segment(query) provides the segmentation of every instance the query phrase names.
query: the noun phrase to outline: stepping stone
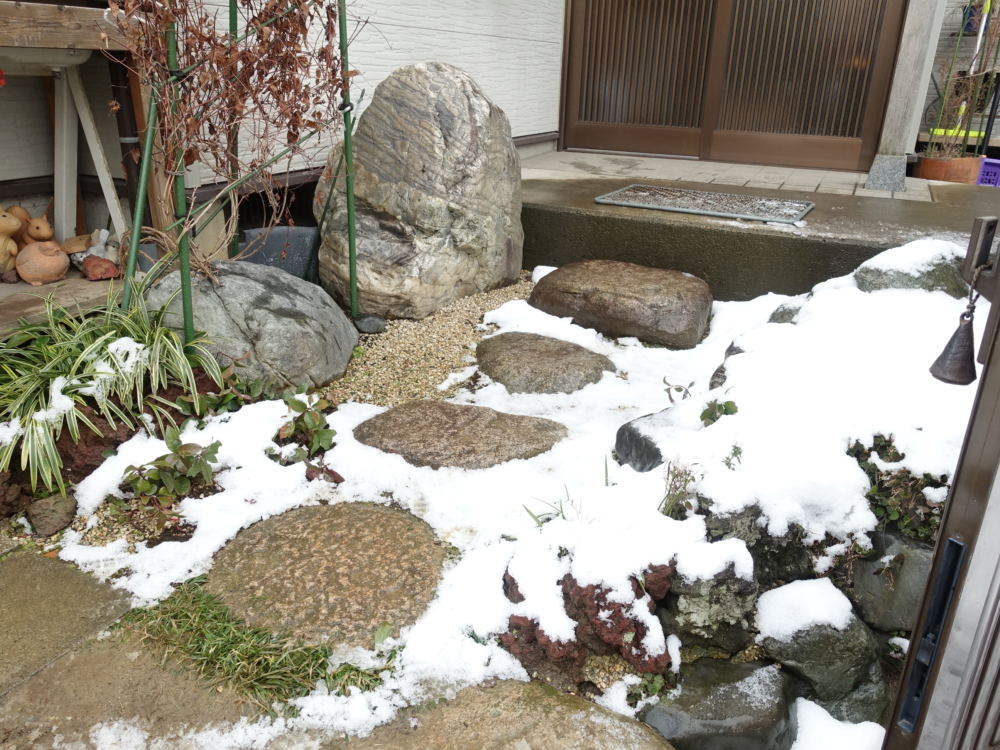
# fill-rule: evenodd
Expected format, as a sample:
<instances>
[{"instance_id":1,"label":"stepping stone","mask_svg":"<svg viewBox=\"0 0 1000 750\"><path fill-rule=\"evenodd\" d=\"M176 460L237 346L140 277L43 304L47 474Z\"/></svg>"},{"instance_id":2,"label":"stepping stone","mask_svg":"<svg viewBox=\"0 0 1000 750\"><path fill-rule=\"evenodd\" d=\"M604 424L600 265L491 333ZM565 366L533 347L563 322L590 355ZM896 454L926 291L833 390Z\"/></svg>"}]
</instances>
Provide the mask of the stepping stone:
<instances>
[{"instance_id":1,"label":"stepping stone","mask_svg":"<svg viewBox=\"0 0 1000 750\"><path fill-rule=\"evenodd\" d=\"M134 720L149 737L132 736L130 747L147 747L153 737L177 742L170 747L184 746L179 737L186 730L239 719L243 712L239 696L229 690L216 688L169 660L164 663L162 653L119 637L89 642L78 650L65 655L0 699L0 748L51 747L90 747L89 736L92 727L97 723Z\"/></svg>"},{"instance_id":2,"label":"stepping stone","mask_svg":"<svg viewBox=\"0 0 1000 750\"><path fill-rule=\"evenodd\" d=\"M501 681L491 686L479 686L463 689L453 701L422 710L406 709L391 723L376 729L369 737L337 739L322 745L323 750L381 750L391 748L423 748L437 750L468 750L473 747L498 750L564 750L568 748L589 748L605 750L672 750L672 746L648 727L637 721L620 715L577 696L562 693L542 683Z\"/></svg>"},{"instance_id":3,"label":"stepping stone","mask_svg":"<svg viewBox=\"0 0 1000 750\"><path fill-rule=\"evenodd\" d=\"M127 595L63 562L28 552L16 552L0 561L0 690L1 695L81 643L97 635L130 609Z\"/></svg>"},{"instance_id":4,"label":"stepping stone","mask_svg":"<svg viewBox=\"0 0 1000 750\"><path fill-rule=\"evenodd\" d=\"M505 333L481 341L477 346L476 355L480 370L494 380L504 385L512 393L570 393L600 380L605 371L615 372L615 368L610 359L573 343L531 333Z\"/></svg>"},{"instance_id":5,"label":"stepping stone","mask_svg":"<svg viewBox=\"0 0 1000 750\"><path fill-rule=\"evenodd\" d=\"M429 525L405 511L368 503L345 503L336 505L299 508L250 526L217 554L206 588L219 596L232 612L252 625L289 633L307 643L330 642L372 648L374 631L387 622L396 636L401 628L414 623L434 596L445 554Z\"/></svg>"},{"instance_id":6,"label":"stepping stone","mask_svg":"<svg viewBox=\"0 0 1000 750\"><path fill-rule=\"evenodd\" d=\"M794 700L792 679L777 667L754 664L738 664L710 659L702 659L684 667L680 693L673 700L665 699L645 711L641 717L680 750L788 750L795 738L796 728L790 709Z\"/></svg>"},{"instance_id":7,"label":"stepping stone","mask_svg":"<svg viewBox=\"0 0 1000 750\"><path fill-rule=\"evenodd\" d=\"M677 349L693 348L706 334L713 298L708 284L699 278L677 271L653 268L625 262L605 260L593 260L568 264L545 276L537 283L529 299L529 304L553 315L573 318L573 322L613 337L634 336L646 342Z\"/></svg>"},{"instance_id":8,"label":"stepping stone","mask_svg":"<svg viewBox=\"0 0 1000 750\"><path fill-rule=\"evenodd\" d=\"M438 469L444 466L472 469L481 469L516 459L527 459L547 451L567 434L565 426L548 419L507 414L483 407L434 401L414 401L397 406L358 425L354 431L355 438L365 444L387 452L399 454L410 464Z\"/></svg>"}]
</instances>

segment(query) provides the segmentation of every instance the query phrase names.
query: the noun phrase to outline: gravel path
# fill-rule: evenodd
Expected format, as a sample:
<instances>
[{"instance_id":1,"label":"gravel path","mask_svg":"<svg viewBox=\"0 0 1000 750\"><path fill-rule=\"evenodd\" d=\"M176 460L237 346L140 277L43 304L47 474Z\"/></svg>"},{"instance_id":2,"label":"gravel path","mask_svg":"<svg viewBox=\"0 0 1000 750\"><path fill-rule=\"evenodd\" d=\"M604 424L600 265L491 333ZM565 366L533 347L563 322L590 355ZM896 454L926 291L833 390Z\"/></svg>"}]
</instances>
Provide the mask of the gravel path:
<instances>
[{"instance_id":1,"label":"gravel path","mask_svg":"<svg viewBox=\"0 0 1000 750\"><path fill-rule=\"evenodd\" d=\"M452 373L474 364L474 347L488 332L479 329L483 314L511 300L528 298L533 286L526 271L522 272L521 280L513 285L463 298L422 320L389 320L385 333L375 335L361 335L359 344L363 351L349 365L344 377L329 385L324 395L335 404L351 400L389 406L416 399L444 399L461 384L442 392L436 387Z\"/></svg>"}]
</instances>

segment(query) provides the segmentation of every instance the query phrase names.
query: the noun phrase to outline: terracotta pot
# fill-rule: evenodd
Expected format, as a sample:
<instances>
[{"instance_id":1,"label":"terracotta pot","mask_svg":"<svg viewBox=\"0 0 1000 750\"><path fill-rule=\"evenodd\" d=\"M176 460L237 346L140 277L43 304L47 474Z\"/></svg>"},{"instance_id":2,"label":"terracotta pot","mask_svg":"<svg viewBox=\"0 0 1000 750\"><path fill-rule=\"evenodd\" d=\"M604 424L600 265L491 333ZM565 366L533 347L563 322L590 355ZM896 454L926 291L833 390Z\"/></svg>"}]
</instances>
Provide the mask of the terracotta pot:
<instances>
[{"instance_id":1,"label":"terracotta pot","mask_svg":"<svg viewBox=\"0 0 1000 750\"><path fill-rule=\"evenodd\" d=\"M919 156L917 165L916 176L923 179L954 182L958 183L973 184L977 182L982 164L983 156L972 156L956 158L936 158Z\"/></svg>"},{"instance_id":2,"label":"terracotta pot","mask_svg":"<svg viewBox=\"0 0 1000 750\"><path fill-rule=\"evenodd\" d=\"M16 270L22 279L32 285L39 285L53 282L63 278L69 266L69 257L61 249L58 243L51 241L29 243L16 255Z\"/></svg>"}]
</instances>

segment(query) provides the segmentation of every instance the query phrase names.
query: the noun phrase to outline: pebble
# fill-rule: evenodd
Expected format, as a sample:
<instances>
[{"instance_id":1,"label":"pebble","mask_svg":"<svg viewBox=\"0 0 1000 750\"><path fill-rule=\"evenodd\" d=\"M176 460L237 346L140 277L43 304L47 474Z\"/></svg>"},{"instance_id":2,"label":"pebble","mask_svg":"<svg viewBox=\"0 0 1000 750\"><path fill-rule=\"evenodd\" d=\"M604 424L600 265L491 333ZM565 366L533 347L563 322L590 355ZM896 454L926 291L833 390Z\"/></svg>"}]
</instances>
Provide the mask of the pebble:
<instances>
[{"instance_id":1,"label":"pebble","mask_svg":"<svg viewBox=\"0 0 1000 750\"><path fill-rule=\"evenodd\" d=\"M534 286L526 272L522 272L520 280L513 285L459 299L423 320L387 320L385 332L377 335L360 335L360 351L350 363L344 376L327 387L324 397L335 403L358 401L384 406L391 406L417 399L445 399L462 384L443 391L436 387L453 372L466 368L478 342L491 332L479 328L483 315L508 301L527 298Z\"/></svg>"}]
</instances>

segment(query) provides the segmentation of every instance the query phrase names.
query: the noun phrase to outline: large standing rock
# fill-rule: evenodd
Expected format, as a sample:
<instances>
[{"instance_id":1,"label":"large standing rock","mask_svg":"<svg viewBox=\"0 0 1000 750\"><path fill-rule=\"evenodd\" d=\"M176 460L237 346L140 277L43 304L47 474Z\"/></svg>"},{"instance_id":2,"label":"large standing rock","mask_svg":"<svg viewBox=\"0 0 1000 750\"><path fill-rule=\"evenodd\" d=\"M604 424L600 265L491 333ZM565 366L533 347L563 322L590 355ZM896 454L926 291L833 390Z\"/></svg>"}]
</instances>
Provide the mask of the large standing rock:
<instances>
[{"instance_id":1,"label":"large standing rock","mask_svg":"<svg viewBox=\"0 0 1000 750\"><path fill-rule=\"evenodd\" d=\"M353 141L357 216L357 271L361 311L389 317L422 318L458 298L514 282L521 268L523 236L520 220L520 166L507 119L465 72L444 63L425 63L400 68L379 84L360 121ZM314 211L323 228L319 272L324 287L344 302L349 294L346 201L340 185L330 194L330 186L341 149L334 149L315 192Z\"/></svg>"},{"instance_id":2,"label":"large standing rock","mask_svg":"<svg viewBox=\"0 0 1000 750\"><path fill-rule=\"evenodd\" d=\"M796 733L790 710L793 697L792 679L777 667L757 664L737 664L709 659L705 659L685 667L680 692L676 698L664 700L645 711L641 718L681 750L787 750L795 738Z\"/></svg>"},{"instance_id":3,"label":"large standing rock","mask_svg":"<svg viewBox=\"0 0 1000 750\"><path fill-rule=\"evenodd\" d=\"M674 579L666 607L661 609L657 613L667 632L676 633L686 646L715 647L729 653L734 653L746 647L751 641L752 618L750 614L755 604L758 592L757 581L738 577L731 566L711 579L688 580L679 576Z\"/></svg>"},{"instance_id":4,"label":"large standing rock","mask_svg":"<svg viewBox=\"0 0 1000 750\"><path fill-rule=\"evenodd\" d=\"M413 401L397 406L362 423L355 428L354 435L358 441L387 452L399 454L411 464L436 468L447 466L474 469L486 468L509 460L530 458L548 450L567 434L565 426L548 419L508 414L485 407L429 401Z\"/></svg>"},{"instance_id":5,"label":"large standing rock","mask_svg":"<svg viewBox=\"0 0 1000 750\"><path fill-rule=\"evenodd\" d=\"M241 373L245 378L265 380L274 384L313 387L324 384L344 374L358 340L358 333L348 318L323 290L280 269L239 261L219 261L211 264L217 282L200 276L193 278L192 288L195 329L205 332L209 351L225 366L237 360L243 365ZM158 309L169 303L164 321L176 330L183 327L180 295L176 293L180 285L179 271L174 271L146 293L146 301L151 308Z\"/></svg>"},{"instance_id":6,"label":"large standing rock","mask_svg":"<svg viewBox=\"0 0 1000 750\"><path fill-rule=\"evenodd\" d=\"M858 605L863 620L871 626L882 631L911 630L914 626L933 561L933 548L917 541L900 535L886 535L887 542L878 556L873 559L855 561L853 572L853 586L846 592Z\"/></svg>"},{"instance_id":7,"label":"large standing rock","mask_svg":"<svg viewBox=\"0 0 1000 750\"><path fill-rule=\"evenodd\" d=\"M677 349L693 348L707 332L713 297L706 282L689 274L612 260L593 260L568 264L543 277L535 287L529 299L531 305L553 315L572 317L575 324L593 328L609 336L634 336L644 341Z\"/></svg>"},{"instance_id":8,"label":"large standing rock","mask_svg":"<svg viewBox=\"0 0 1000 750\"><path fill-rule=\"evenodd\" d=\"M476 355L480 369L492 379L503 384L511 393L571 393L589 384L598 382L606 371L615 372L614 364L608 358L573 343L536 334L515 332L501 334L484 340L477 345Z\"/></svg>"}]
</instances>

